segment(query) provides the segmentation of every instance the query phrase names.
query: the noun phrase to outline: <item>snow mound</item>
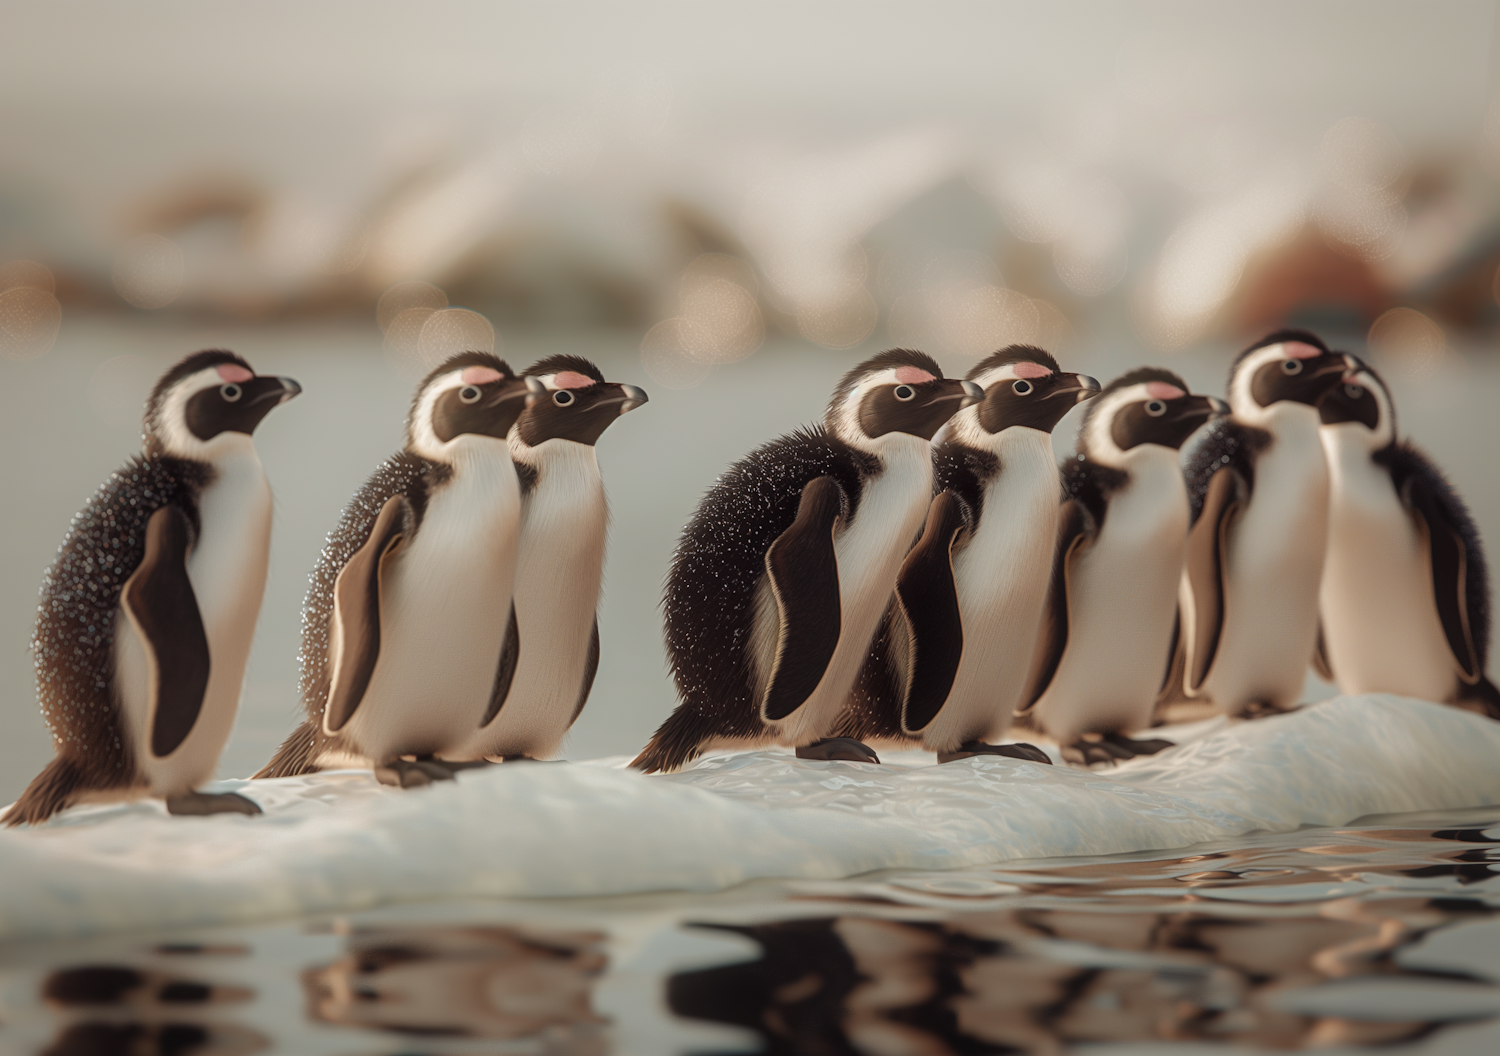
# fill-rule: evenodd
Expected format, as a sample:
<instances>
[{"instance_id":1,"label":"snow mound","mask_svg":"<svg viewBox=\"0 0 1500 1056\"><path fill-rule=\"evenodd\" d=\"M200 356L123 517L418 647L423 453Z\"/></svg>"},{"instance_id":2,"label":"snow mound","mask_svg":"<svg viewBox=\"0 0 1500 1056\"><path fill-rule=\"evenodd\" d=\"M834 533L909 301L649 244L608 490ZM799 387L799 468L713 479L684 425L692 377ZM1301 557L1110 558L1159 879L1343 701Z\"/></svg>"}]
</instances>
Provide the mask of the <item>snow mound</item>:
<instances>
[{"instance_id":1,"label":"snow mound","mask_svg":"<svg viewBox=\"0 0 1500 1056\"><path fill-rule=\"evenodd\" d=\"M343 771L292 779L218 782L215 790L237 790L262 804L266 816L170 817L154 802L74 809L43 828L0 831L0 938L56 936L229 923L368 908L390 902L475 897L607 896L659 890L711 891L756 878L834 879L879 869L949 869L1018 859L1166 849L1307 825L1339 825L1369 814L1484 806L1500 803L1500 724L1450 707L1389 696L1342 697L1285 716L1244 724L1213 723L1203 739L1106 771L1085 771L989 756L940 765L877 765L799 760L784 752L751 752L711 758L680 774L647 776L612 763L506 765L462 774L457 782L406 792L381 787L366 773Z\"/></svg>"}]
</instances>

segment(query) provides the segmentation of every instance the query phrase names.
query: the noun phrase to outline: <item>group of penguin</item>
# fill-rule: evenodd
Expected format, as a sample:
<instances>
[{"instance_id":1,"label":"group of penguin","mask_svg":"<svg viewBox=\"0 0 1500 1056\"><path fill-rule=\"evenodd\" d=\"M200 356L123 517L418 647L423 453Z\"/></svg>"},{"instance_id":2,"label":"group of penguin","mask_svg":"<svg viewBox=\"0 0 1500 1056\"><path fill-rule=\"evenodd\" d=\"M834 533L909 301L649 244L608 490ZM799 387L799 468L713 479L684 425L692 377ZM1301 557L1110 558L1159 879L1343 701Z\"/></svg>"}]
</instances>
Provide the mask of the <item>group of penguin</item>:
<instances>
[{"instance_id":1,"label":"group of penguin","mask_svg":"<svg viewBox=\"0 0 1500 1056\"><path fill-rule=\"evenodd\" d=\"M1191 393L1175 373L1142 367L1103 387L1032 346L1009 346L952 380L923 352L887 350L847 372L819 425L776 439L732 466L713 484L678 541L663 596L667 656L681 702L631 765L648 772L678 769L712 748L788 745L802 758L879 762L872 745L923 747L945 762L983 753L1050 762L1034 745L998 742L1017 723L1052 737L1083 764L1151 753L1171 742L1133 739L1171 701L1199 700L1245 717L1294 704L1310 661L1347 692L1383 691L1460 704L1500 719L1500 696L1485 676L1489 593L1480 539L1464 506L1433 464L1397 438L1390 393L1372 369L1303 332L1274 333L1237 358L1225 401ZM648 400L577 355L552 355L519 374L488 352L456 354L422 380L408 412L405 448L382 464L346 506L314 569L304 607L299 692L306 717L256 777L283 777L342 767L369 767L383 783L412 788L493 762L554 757L589 696L600 659L597 621L608 516L594 445L613 420ZM160 378L146 403L143 452L104 482L73 522L44 583L33 645L39 699L58 753L5 815L6 824L39 823L73 804L156 796L173 814L260 813L244 795L197 791L211 779L235 716L268 568L272 497L251 436L269 411L302 391L293 379L259 375L233 352L191 354ZM1056 464L1050 433L1071 408L1086 400L1076 456Z\"/></svg>"}]
</instances>

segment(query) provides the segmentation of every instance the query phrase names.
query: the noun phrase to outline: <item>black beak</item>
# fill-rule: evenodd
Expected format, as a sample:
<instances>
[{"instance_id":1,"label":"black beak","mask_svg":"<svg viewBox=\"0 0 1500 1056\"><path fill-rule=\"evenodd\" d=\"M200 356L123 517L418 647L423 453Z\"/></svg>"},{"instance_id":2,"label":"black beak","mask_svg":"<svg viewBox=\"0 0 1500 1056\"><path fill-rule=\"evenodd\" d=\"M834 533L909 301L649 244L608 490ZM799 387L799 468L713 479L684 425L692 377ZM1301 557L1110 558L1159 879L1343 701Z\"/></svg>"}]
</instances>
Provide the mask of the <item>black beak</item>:
<instances>
[{"instance_id":1,"label":"black beak","mask_svg":"<svg viewBox=\"0 0 1500 1056\"><path fill-rule=\"evenodd\" d=\"M254 384L248 387L254 390L247 404L256 405L273 399L277 405L294 398L302 392L301 386L292 378L280 376L258 376L253 379Z\"/></svg>"},{"instance_id":2,"label":"black beak","mask_svg":"<svg viewBox=\"0 0 1500 1056\"><path fill-rule=\"evenodd\" d=\"M1061 373L1056 376L1061 381L1046 395L1048 399L1061 395L1073 394L1075 403L1079 403L1098 395L1102 390L1100 383L1092 377L1074 373ZM1061 379L1072 379L1065 382Z\"/></svg>"}]
</instances>

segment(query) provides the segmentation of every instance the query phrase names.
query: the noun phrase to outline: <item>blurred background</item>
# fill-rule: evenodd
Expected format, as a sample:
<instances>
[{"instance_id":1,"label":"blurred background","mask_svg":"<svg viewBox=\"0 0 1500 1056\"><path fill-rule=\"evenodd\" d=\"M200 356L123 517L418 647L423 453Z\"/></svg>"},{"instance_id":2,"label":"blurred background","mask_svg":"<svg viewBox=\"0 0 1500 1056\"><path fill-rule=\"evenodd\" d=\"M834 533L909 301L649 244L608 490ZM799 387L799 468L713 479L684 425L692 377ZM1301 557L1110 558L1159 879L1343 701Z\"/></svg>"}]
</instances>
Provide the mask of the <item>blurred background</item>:
<instances>
[{"instance_id":1,"label":"blurred background","mask_svg":"<svg viewBox=\"0 0 1500 1056\"><path fill-rule=\"evenodd\" d=\"M1304 325L1378 364L1393 385L1403 430L1447 467L1493 546L1500 545L1500 360L1493 348L1500 325L1500 111L1495 3L1463 0L1416 3L791 3L475 4L142 2L131 4L10 2L0 12L0 717L0 802L15 796L52 753L35 701L28 647L38 584L74 512L138 444L141 401L160 372L190 350L220 346L301 381L306 394L269 417L256 436L278 503L269 584L240 720L220 772L239 777L261 765L294 723L298 611L308 572L344 501L400 440L412 382L457 348L492 348L518 368L559 350L594 357L609 378L645 386L652 402L615 424L598 445L614 513L598 684L566 750L574 758L635 752L675 703L662 658L657 600L675 536L716 473L755 444L818 416L837 376L873 351L899 344L927 349L954 375L1010 341L1037 342L1101 381L1146 361L1180 371L1197 390L1219 393L1233 351L1277 325ZM1055 438L1060 451L1072 446L1071 418Z\"/></svg>"}]
</instances>

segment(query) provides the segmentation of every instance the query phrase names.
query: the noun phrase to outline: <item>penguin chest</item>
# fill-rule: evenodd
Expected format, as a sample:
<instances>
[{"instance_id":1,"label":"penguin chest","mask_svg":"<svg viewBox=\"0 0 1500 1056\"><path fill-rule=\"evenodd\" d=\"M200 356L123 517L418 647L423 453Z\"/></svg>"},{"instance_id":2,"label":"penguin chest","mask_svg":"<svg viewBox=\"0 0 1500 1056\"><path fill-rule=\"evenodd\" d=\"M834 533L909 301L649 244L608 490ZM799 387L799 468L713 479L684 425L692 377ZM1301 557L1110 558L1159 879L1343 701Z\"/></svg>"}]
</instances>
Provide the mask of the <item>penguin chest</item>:
<instances>
[{"instance_id":1,"label":"penguin chest","mask_svg":"<svg viewBox=\"0 0 1500 1056\"><path fill-rule=\"evenodd\" d=\"M1188 497L1175 452L1158 447L1163 456L1131 467L1131 482L1111 496L1105 519L1096 539L1075 557L1067 578L1067 640L1055 675L1033 710L1044 729L1060 741L1071 741L1084 732L1138 729L1147 724L1166 666L1176 610L1178 581L1184 561L1189 514Z\"/></svg>"},{"instance_id":2,"label":"penguin chest","mask_svg":"<svg viewBox=\"0 0 1500 1056\"><path fill-rule=\"evenodd\" d=\"M186 738L167 756L155 756L150 746L155 707L149 696L146 649L122 611L117 612L116 664L118 693L134 743L137 767L155 796L183 792L213 778L217 761L232 729L243 686L246 667L266 582L272 509L271 493L258 457L247 442L244 450L215 462L216 478L198 497L199 533L187 560L187 572L209 645L210 677L196 721Z\"/></svg>"},{"instance_id":3,"label":"penguin chest","mask_svg":"<svg viewBox=\"0 0 1500 1056\"><path fill-rule=\"evenodd\" d=\"M1229 534L1223 623L1219 647L1207 681L1210 697L1230 709L1255 700L1279 706L1294 703L1300 694L1315 645L1317 629L1317 598L1327 540L1328 472L1313 416L1308 423L1298 420L1278 431L1274 444L1256 463L1253 491L1247 505Z\"/></svg>"},{"instance_id":4,"label":"penguin chest","mask_svg":"<svg viewBox=\"0 0 1500 1056\"><path fill-rule=\"evenodd\" d=\"M1057 528L1060 482L1048 435L1034 430L1016 430L1036 437L1019 437L1000 451L1001 471L986 486L979 525L952 561L963 632L963 651L952 689L941 711L924 732L925 745L941 750L992 732L997 735L1006 729L1027 678L1051 572Z\"/></svg>"},{"instance_id":5,"label":"penguin chest","mask_svg":"<svg viewBox=\"0 0 1500 1056\"><path fill-rule=\"evenodd\" d=\"M1347 693L1388 692L1437 701L1450 700L1457 688L1456 666L1441 625L1435 600L1429 552L1412 518L1397 496L1388 473L1360 450L1346 452L1330 446L1330 499L1328 548L1320 594L1320 610L1325 647L1341 690Z\"/></svg>"},{"instance_id":6,"label":"penguin chest","mask_svg":"<svg viewBox=\"0 0 1500 1056\"><path fill-rule=\"evenodd\" d=\"M565 440L551 440L547 445L565 445L564 451L548 451L536 486L522 501L514 596L521 648L510 692L496 717L477 733L472 749L474 755L524 755L540 757L555 755L578 707L588 664L601 585L607 523L607 505L592 447Z\"/></svg>"},{"instance_id":7,"label":"penguin chest","mask_svg":"<svg viewBox=\"0 0 1500 1056\"><path fill-rule=\"evenodd\" d=\"M903 434L890 439L882 453L883 472L864 481L856 516L834 539L840 594L840 633L837 645L820 682L804 704L777 725L785 740L794 743L823 736L846 700L894 590L901 563L921 529L932 495L931 445L916 437Z\"/></svg>"},{"instance_id":8,"label":"penguin chest","mask_svg":"<svg viewBox=\"0 0 1500 1056\"><path fill-rule=\"evenodd\" d=\"M493 696L500 657L509 624L516 555L519 497L515 474L507 459L503 465L468 467L432 496L415 537L403 541L381 576L379 652L367 691L345 728L349 740L366 756L379 761L397 755L455 753L478 729Z\"/></svg>"}]
</instances>

